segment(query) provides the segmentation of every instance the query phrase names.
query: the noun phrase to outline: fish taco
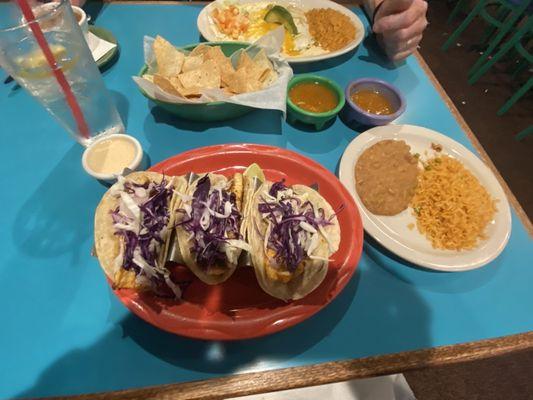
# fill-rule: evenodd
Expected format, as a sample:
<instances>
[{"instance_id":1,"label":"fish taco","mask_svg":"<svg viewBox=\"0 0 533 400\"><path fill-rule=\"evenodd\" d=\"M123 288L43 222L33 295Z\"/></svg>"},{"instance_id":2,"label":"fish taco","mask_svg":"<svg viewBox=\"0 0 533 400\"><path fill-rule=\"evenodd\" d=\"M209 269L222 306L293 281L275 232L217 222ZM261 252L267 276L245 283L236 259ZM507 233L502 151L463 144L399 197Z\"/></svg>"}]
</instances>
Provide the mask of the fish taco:
<instances>
[{"instance_id":1,"label":"fish taco","mask_svg":"<svg viewBox=\"0 0 533 400\"><path fill-rule=\"evenodd\" d=\"M176 214L175 209L182 203L176 192L185 191L187 183L184 177L169 177L153 172L135 172L125 177L119 177L118 181L105 193L96 210L95 217L95 245L97 257L104 271L116 289L134 289L140 291L153 290L156 294L180 297L180 288L170 280L170 273L165 267L166 253L168 249L168 241Z\"/></svg>"},{"instance_id":2,"label":"fish taco","mask_svg":"<svg viewBox=\"0 0 533 400\"><path fill-rule=\"evenodd\" d=\"M335 212L327 201L315 189L302 185L286 186L284 181L273 183L266 181L255 192L248 208L249 217L246 231L252 250L252 259L258 281L263 290L272 296L285 301L301 299L318 287L327 274L329 259L338 249L340 241L340 227Z\"/></svg>"},{"instance_id":3,"label":"fish taco","mask_svg":"<svg viewBox=\"0 0 533 400\"><path fill-rule=\"evenodd\" d=\"M204 282L211 285L221 283L228 279L236 269L242 250L248 251L250 248L243 235L243 217L242 213L243 201L243 174L237 173L230 179L218 174L209 173L201 176L191 175L190 182L176 215L176 234L183 261L196 276Z\"/></svg>"}]
</instances>

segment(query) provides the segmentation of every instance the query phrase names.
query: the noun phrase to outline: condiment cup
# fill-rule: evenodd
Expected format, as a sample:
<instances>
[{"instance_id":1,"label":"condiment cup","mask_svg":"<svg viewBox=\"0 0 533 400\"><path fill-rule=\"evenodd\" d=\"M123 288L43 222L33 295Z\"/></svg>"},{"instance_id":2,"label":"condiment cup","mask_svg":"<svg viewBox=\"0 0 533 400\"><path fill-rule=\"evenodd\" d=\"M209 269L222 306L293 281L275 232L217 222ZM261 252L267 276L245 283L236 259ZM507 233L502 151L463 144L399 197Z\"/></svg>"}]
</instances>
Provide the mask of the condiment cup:
<instances>
[{"instance_id":1,"label":"condiment cup","mask_svg":"<svg viewBox=\"0 0 533 400\"><path fill-rule=\"evenodd\" d=\"M89 31L88 27L88 23L90 20L90 16L88 16L82 8L72 5L71 7L82 32L85 38L87 38ZM43 4L34 10L35 14L38 18L59 6L57 1L52 2ZM42 30L46 31L50 28L44 26Z\"/></svg>"},{"instance_id":2,"label":"condiment cup","mask_svg":"<svg viewBox=\"0 0 533 400\"><path fill-rule=\"evenodd\" d=\"M137 139L127 134L111 134L105 135L97 139L86 148L82 156L82 166L88 174L99 180L107 182L112 182L116 181L118 175L122 174L127 167L128 170L135 171L139 166L143 157L143 151L141 145ZM110 174L97 172L89 167L88 158L90 157L91 149L93 149L95 145L105 140L115 140L113 139L128 140L133 144L135 149L135 154L132 162L121 170Z\"/></svg>"},{"instance_id":3,"label":"condiment cup","mask_svg":"<svg viewBox=\"0 0 533 400\"><path fill-rule=\"evenodd\" d=\"M71 6L76 17L78 21L78 25L79 25L85 37L87 37L89 32L89 28L88 23L90 19L82 8L75 6Z\"/></svg>"},{"instance_id":4,"label":"condiment cup","mask_svg":"<svg viewBox=\"0 0 533 400\"><path fill-rule=\"evenodd\" d=\"M384 81L371 78L363 78L351 81L345 89L346 103L345 117L348 122L355 121L363 125L372 126L385 125L391 122L400 116L405 111L406 103L404 98L398 88ZM378 115L365 111L352 101L351 95L358 90L373 90L377 91L388 99L395 111L391 114L385 115Z\"/></svg>"},{"instance_id":5,"label":"condiment cup","mask_svg":"<svg viewBox=\"0 0 533 400\"><path fill-rule=\"evenodd\" d=\"M344 106L345 104L345 96L340 86L330 79L317 75L306 74L296 76L289 82L287 90L287 103L288 107L287 112L287 119L292 123L299 121L304 123L313 125L317 131L323 129L327 122L335 118ZM336 107L330 111L319 113L310 112L299 107L292 102L288 94L291 88L295 85L307 82L318 82L329 88L331 90L337 95L338 102Z\"/></svg>"}]
</instances>

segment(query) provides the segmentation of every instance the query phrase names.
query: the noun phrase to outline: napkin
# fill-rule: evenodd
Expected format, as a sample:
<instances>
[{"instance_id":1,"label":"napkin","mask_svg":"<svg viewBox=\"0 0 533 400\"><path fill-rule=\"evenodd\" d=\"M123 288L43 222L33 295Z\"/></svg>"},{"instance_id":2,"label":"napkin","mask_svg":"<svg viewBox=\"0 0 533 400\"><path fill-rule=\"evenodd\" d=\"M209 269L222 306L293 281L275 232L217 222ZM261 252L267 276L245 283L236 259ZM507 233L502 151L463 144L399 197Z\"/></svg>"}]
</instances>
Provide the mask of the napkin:
<instances>
[{"instance_id":1,"label":"napkin","mask_svg":"<svg viewBox=\"0 0 533 400\"><path fill-rule=\"evenodd\" d=\"M116 45L98 37L91 32L89 32L87 36L87 42L92 54L95 61L97 61L101 58L111 50L116 47Z\"/></svg>"},{"instance_id":2,"label":"napkin","mask_svg":"<svg viewBox=\"0 0 533 400\"><path fill-rule=\"evenodd\" d=\"M229 399L225 400L322 400L326 399L331 400L416 400L416 399L403 374L396 374L387 376L355 380L337 383L276 392L258 395L247 396Z\"/></svg>"}]
</instances>

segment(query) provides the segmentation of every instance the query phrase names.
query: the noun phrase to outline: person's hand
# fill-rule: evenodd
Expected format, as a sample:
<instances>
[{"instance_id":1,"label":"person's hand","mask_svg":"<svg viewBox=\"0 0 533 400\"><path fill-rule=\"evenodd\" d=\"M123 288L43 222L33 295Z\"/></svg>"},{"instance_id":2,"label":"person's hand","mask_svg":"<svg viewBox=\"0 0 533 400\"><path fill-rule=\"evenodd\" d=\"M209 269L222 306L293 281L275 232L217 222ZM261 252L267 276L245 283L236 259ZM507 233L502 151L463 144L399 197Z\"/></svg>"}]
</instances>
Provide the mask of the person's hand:
<instances>
[{"instance_id":1,"label":"person's hand","mask_svg":"<svg viewBox=\"0 0 533 400\"><path fill-rule=\"evenodd\" d=\"M84 3L85 5L86 0L70 0L71 4L74 6L83 7Z\"/></svg>"},{"instance_id":2,"label":"person's hand","mask_svg":"<svg viewBox=\"0 0 533 400\"><path fill-rule=\"evenodd\" d=\"M404 59L414 52L422 38L422 34L428 23L426 18L427 4L425 0L384 0L375 15L373 30L378 36L378 40L389 58L394 61L398 61Z\"/></svg>"}]
</instances>

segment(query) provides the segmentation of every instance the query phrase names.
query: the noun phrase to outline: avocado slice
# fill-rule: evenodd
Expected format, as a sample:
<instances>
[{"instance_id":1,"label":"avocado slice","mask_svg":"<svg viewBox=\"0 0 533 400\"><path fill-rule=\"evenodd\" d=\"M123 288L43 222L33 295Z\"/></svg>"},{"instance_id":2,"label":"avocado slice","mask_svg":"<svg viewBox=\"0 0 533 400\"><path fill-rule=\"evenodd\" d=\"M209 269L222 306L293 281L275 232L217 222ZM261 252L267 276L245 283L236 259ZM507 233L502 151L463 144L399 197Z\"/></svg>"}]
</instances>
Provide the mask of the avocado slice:
<instances>
[{"instance_id":1,"label":"avocado slice","mask_svg":"<svg viewBox=\"0 0 533 400\"><path fill-rule=\"evenodd\" d=\"M287 31L293 35L298 34L298 31L291 14L287 9L279 5L274 5L266 14L264 18L265 22L275 23L283 25Z\"/></svg>"}]
</instances>

